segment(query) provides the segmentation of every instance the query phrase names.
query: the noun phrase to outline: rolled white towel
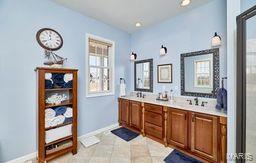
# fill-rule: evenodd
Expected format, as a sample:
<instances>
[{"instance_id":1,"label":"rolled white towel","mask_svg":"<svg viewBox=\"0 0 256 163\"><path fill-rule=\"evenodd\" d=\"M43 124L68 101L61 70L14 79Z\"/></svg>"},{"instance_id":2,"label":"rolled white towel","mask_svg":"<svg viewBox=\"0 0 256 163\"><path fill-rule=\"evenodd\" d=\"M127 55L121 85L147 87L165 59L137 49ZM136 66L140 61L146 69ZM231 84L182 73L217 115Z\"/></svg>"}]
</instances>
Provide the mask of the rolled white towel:
<instances>
[{"instance_id":1,"label":"rolled white towel","mask_svg":"<svg viewBox=\"0 0 256 163\"><path fill-rule=\"evenodd\" d=\"M67 107L66 109L66 113L65 111L64 115L66 118L70 118L73 117L73 109L71 107Z\"/></svg>"},{"instance_id":2,"label":"rolled white towel","mask_svg":"<svg viewBox=\"0 0 256 163\"><path fill-rule=\"evenodd\" d=\"M52 76L52 74L50 73L45 73L45 79L50 80L51 80Z\"/></svg>"},{"instance_id":3,"label":"rolled white towel","mask_svg":"<svg viewBox=\"0 0 256 163\"><path fill-rule=\"evenodd\" d=\"M46 120L50 120L54 118L56 115L56 113L53 109L49 108L45 110L45 118Z\"/></svg>"},{"instance_id":4,"label":"rolled white towel","mask_svg":"<svg viewBox=\"0 0 256 163\"><path fill-rule=\"evenodd\" d=\"M66 83L73 80L73 75L71 74L65 74L64 76L64 80Z\"/></svg>"},{"instance_id":5,"label":"rolled white towel","mask_svg":"<svg viewBox=\"0 0 256 163\"><path fill-rule=\"evenodd\" d=\"M45 128L52 127L52 121L53 120L49 119L45 121Z\"/></svg>"},{"instance_id":6,"label":"rolled white towel","mask_svg":"<svg viewBox=\"0 0 256 163\"><path fill-rule=\"evenodd\" d=\"M58 115L60 116L54 117L51 121L51 125L52 127L55 126L59 125L64 123L65 119L66 118L62 115Z\"/></svg>"}]
</instances>

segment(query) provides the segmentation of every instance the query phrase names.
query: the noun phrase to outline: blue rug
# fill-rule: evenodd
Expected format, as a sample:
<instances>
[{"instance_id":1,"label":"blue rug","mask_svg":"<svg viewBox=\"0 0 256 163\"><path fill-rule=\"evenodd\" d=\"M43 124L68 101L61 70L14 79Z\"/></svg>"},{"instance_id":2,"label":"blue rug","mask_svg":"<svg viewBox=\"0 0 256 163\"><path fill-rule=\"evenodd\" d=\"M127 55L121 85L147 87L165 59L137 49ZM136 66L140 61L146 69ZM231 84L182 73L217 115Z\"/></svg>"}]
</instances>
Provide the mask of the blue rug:
<instances>
[{"instance_id":1,"label":"blue rug","mask_svg":"<svg viewBox=\"0 0 256 163\"><path fill-rule=\"evenodd\" d=\"M167 163L202 163L202 162L194 158L184 154L185 153L182 153L179 151L175 149L163 160Z\"/></svg>"},{"instance_id":2,"label":"blue rug","mask_svg":"<svg viewBox=\"0 0 256 163\"><path fill-rule=\"evenodd\" d=\"M139 134L132 131L126 128L122 127L111 131L112 133L126 141L129 141L137 137Z\"/></svg>"}]
</instances>

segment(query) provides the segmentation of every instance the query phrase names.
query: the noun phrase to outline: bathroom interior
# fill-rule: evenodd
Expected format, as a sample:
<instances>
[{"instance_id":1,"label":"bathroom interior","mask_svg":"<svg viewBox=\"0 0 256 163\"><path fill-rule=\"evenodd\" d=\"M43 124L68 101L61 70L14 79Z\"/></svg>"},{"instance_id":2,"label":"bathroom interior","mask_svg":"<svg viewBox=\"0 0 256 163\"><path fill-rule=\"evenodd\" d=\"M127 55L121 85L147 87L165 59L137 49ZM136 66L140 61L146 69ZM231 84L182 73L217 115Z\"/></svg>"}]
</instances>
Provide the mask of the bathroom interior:
<instances>
[{"instance_id":1,"label":"bathroom interior","mask_svg":"<svg viewBox=\"0 0 256 163\"><path fill-rule=\"evenodd\" d=\"M256 2L252 0L177 0L173 1L157 0L125 1L111 0L107 1L93 0L0 0L0 7L0 97L2 106L0 110L0 163L35 163L39 162L66 163L199 163L209 162L214 163L253 163L256 159L256 123L255 119L256 73Z\"/></svg>"}]
</instances>

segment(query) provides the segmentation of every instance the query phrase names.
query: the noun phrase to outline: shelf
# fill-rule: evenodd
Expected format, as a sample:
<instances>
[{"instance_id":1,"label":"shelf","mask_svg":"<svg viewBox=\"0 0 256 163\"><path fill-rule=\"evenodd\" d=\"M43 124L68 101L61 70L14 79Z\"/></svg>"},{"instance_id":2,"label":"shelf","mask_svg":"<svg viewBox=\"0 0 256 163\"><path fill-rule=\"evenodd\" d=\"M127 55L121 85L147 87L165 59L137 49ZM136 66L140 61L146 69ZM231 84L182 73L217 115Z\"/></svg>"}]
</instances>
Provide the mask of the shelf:
<instances>
[{"instance_id":1,"label":"shelf","mask_svg":"<svg viewBox=\"0 0 256 163\"><path fill-rule=\"evenodd\" d=\"M72 105L72 103L73 105L72 100L68 100L70 101L66 101L62 103L58 104L46 104L45 107L46 108L58 107L59 106Z\"/></svg>"},{"instance_id":2,"label":"shelf","mask_svg":"<svg viewBox=\"0 0 256 163\"><path fill-rule=\"evenodd\" d=\"M74 147L72 145L71 147L65 148L50 154L47 154L45 158L46 161L52 160L53 159L64 154L68 152L71 152L72 151Z\"/></svg>"},{"instance_id":3,"label":"shelf","mask_svg":"<svg viewBox=\"0 0 256 163\"><path fill-rule=\"evenodd\" d=\"M63 141L68 140L73 138L73 136L71 135L66 137L65 137L54 141L49 143L45 144L45 146L49 146Z\"/></svg>"},{"instance_id":4,"label":"shelf","mask_svg":"<svg viewBox=\"0 0 256 163\"><path fill-rule=\"evenodd\" d=\"M46 92L59 91L69 91L73 89L71 88L54 88L52 89L45 89Z\"/></svg>"},{"instance_id":5,"label":"shelf","mask_svg":"<svg viewBox=\"0 0 256 163\"><path fill-rule=\"evenodd\" d=\"M68 123L61 124L56 126L45 128L46 131L52 129L58 128L64 126L72 124L72 122L68 122Z\"/></svg>"},{"instance_id":6,"label":"shelf","mask_svg":"<svg viewBox=\"0 0 256 163\"><path fill-rule=\"evenodd\" d=\"M55 153L65 149L73 146L73 141L72 140L68 140L68 141L63 144L62 144L57 147L50 149L46 149L46 155L54 154Z\"/></svg>"}]
</instances>

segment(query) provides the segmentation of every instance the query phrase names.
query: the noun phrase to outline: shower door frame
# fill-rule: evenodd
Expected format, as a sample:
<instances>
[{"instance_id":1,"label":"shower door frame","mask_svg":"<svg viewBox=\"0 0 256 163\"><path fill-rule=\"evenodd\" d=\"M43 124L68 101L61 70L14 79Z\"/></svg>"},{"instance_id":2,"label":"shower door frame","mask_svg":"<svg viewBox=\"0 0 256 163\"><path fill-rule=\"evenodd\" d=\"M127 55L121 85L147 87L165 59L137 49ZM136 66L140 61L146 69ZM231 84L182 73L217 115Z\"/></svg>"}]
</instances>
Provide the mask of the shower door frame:
<instances>
[{"instance_id":1,"label":"shower door frame","mask_svg":"<svg viewBox=\"0 0 256 163\"><path fill-rule=\"evenodd\" d=\"M246 153L246 21L252 17L256 15L256 6L255 6L240 14L237 18L237 88L236 86L237 90L236 97L237 103L236 109L237 107L236 116L236 153ZM238 163L245 163L245 159L239 159L235 161Z\"/></svg>"}]
</instances>

